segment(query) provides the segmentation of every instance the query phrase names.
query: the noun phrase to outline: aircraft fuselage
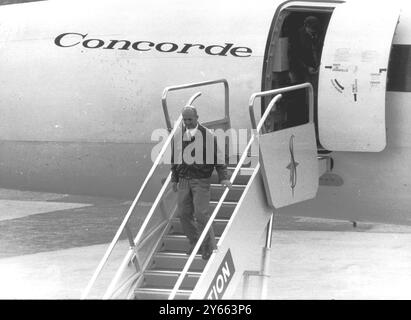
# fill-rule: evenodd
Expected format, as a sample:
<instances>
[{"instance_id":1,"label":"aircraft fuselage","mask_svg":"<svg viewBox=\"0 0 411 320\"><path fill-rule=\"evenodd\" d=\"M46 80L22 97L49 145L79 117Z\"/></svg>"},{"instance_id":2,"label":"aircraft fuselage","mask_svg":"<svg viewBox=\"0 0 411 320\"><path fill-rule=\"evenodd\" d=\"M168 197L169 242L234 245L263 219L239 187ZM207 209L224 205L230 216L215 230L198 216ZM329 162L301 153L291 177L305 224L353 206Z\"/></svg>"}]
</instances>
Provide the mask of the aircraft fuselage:
<instances>
[{"instance_id":1,"label":"aircraft fuselage","mask_svg":"<svg viewBox=\"0 0 411 320\"><path fill-rule=\"evenodd\" d=\"M152 164L151 149L159 142L152 139L153 130L166 127L161 105L162 90L167 86L225 78L230 83L230 115L232 128L250 128L248 102L251 94L268 89L265 81L269 49L279 13L287 8L303 12L331 12L342 2L308 1L260 1L254 5L228 1L223 3L216 0L198 3L182 0L171 4L164 0L148 1L72 1L48 1L0 7L0 183L2 187L130 198L134 196ZM410 122L411 112L407 105L411 91L402 83L388 90L386 96L386 148L380 152L333 151L334 170L344 181L343 186L321 186L316 199L282 209L281 213L354 220L366 220L410 224L411 164ZM197 102L200 122L223 118L223 95L220 87L204 89L202 97ZM403 48L411 45L411 11L403 5L392 46ZM170 96L170 112L172 119L176 119L181 108L195 90ZM161 183L159 176L147 194Z\"/></svg>"}]
</instances>

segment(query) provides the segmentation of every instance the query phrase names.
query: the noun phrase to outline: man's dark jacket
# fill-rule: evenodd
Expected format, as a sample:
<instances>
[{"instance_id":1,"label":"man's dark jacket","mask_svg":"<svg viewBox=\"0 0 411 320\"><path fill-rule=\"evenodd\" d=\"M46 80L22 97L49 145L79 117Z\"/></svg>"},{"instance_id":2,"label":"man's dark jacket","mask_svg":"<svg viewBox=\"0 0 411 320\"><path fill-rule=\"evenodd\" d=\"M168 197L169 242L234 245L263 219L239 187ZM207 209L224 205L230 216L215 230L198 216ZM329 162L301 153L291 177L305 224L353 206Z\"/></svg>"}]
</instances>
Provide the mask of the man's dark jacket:
<instances>
[{"instance_id":1,"label":"man's dark jacket","mask_svg":"<svg viewBox=\"0 0 411 320\"><path fill-rule=\"evenodd\" d=\"M198 123L197 134L189 140L183 138L187 135L185 126L180 136L176 135L173 142L172 163L171 169L172 173L171 182L178 182L180 178L189 179L195 179L210 178L215 167L220 181L228 179L228 175L226 161L227 157L224 157L220 150L222 149L217 146L217 140L214 134L209 130L200 124ZM191 164L185 163L183 155L186 148L190 145L193 149L191 153L192 158L195 159L195 145L191 145L194 143L199 143L194 139L199 139L202 138L202 145L203 155L202 159L199 164L195 161ZM206 154L209 150L213 150L213 153Z\"/></svg>"},{"instance_id":2,"label":"man's dark jacket","mask_svg":"<svg viewBox=\"0 0 411 320\"><path fill-rule=\"evenodd\" d=\"M301 77L308 72L308 67L318 68L319 66L322 47L322 41L319 37L313 38L306 32L304 27L301 27L296 33L290 37L290 45L289 49L290 63L290 69L294 72Z\"/></svg>"}]
</instances>

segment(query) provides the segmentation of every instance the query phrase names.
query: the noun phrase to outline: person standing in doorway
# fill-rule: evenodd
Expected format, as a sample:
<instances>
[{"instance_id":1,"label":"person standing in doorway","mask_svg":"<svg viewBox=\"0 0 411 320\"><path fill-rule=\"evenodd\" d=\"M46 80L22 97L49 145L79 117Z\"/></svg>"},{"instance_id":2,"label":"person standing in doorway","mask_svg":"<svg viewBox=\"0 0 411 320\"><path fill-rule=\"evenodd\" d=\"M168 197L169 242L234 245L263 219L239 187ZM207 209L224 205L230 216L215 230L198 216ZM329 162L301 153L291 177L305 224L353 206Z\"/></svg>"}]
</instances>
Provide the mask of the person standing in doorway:
<instances>
[{"instance_id":1,"label":"person standing in doorway","mask_svg":"<svg viewBox=\"0 0 411 320\"><path fill-rule=\"evenodd\" d=\"M318 76L318 69L320 65L320 59L322 47L322 43L320 38L321 26L317 17L309 16L304 19L304 23L302 27L298 29L298 30L290 40L290 72L291 82L294 83L310 82L314 85L315 80Z\"/></svg>"},{"instance_id":2,"label":"person standing in doorway","mask_svg":"<svg viewBox=\"0 0 411 320\"><path fill-rule=\"evenodd\" d=\"M317 140L317 144L320 148L320 144L318 140L318 118L317 114L318 96L318 82L319 70L321 59L321 54L323 45L321 24L318 18L313 16L307 16L304 20L303 26L299 28L295 34L290 37L289 55L290 59L290 80L292 84L296 84L308 82L312 84L314 95L314 120Z\"/></svg>"}]
</instances>

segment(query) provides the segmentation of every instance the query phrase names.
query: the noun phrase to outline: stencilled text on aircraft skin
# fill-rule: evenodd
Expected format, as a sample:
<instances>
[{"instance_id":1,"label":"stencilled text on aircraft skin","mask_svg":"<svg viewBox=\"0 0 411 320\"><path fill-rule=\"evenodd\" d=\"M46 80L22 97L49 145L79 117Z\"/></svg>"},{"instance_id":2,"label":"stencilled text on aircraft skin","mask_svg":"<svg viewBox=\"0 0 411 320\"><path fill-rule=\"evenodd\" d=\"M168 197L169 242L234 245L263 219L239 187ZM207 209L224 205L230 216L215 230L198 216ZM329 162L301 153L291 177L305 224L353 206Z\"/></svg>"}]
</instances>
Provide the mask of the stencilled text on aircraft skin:
<instances>
[{"instance_id":1,"label":"stencilled text on aircraft skin","mask_svg":"<svg viewBox=\"0 0 411 320\"><path fill-rule=\"evenodd\" d=\"M134 42L127 40L105 40L94 38L86 39L89 34L70 32L68 33L63 33L57 36L54 42L58 47L67 48L77 46L81 46L87 49L125 50L135 50L140 52L155 51L162 53L169 53L186 54L202 52L208 55L215 56L231 56L241 58L251 57L252 52L252 48L241 46L236 46L232 43L216 44L210 45L186 43L182 44L177 44L173 42L164 42L156 43L152 41L144 40L134 41Z\"/></svg>"}]
</instances>

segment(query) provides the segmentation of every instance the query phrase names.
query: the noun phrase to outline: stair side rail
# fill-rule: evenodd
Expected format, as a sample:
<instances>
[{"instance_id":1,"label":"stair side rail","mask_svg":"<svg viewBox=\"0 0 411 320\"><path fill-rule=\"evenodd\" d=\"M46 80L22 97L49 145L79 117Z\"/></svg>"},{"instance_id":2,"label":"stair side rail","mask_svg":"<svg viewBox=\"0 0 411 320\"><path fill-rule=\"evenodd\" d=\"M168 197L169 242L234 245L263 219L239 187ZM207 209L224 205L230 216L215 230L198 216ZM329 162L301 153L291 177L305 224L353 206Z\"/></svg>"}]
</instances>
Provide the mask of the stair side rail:
<instances>
[{"instance_id":1,"label":"stair side rail","mask_svg":"<svg viewBox=\"0 0 411 320\"><path fill-rule=\"evenodd\" d=\"M168 110L167 99L169 92L198 87L204 86L215 85L213 84L223 83L224 87L224 103L225 113L224 118L219 122L228 123L230 126L229 107L229 87L227 79L218 79L216 80L206 81L202 82L192 83L174 86L166 87L163 92L162 99L162 104L163 110L165 117L168 130L171 132L172 126ZM187 105L191 105L192 103L201 93L197 93L190 99Z\"/></svg>"},{"instance_id":2,"label":"stair side rail","mask_svg":"<svg viewBox=\"0 0 411 320\"><path fill-rule=\"evenodd\" d=\"M307 89L309 93L309 118L311 122L313 118L313 89L311 83L305 83L303 84L277 89L253 94L250 98L249 108L252 125L254 131L229 181L233 183L245 160L247 155L247 153L255 139L258 138L259 133L263 127L263 125L273 107L277 105L277 103L282 97L281 93L291 91L302 89ZM168 300L173 300L184 279L195 257L210 228L228 193L229 189L226 187L218 203L210 217L185 265L170 294ZM265 111L258 124L256 122L253 107L257 97L267 96L270 95L275 95L270 102ZM269 224L272 225L272 215ZM267 239L272 237L271 235L267 235Z\"/></svg>"},{"instance_id":3,"label":"stair side rail","mask_svg":"<svg viewBox=\"0 0 411 320\"><path fill-rule=\"evenodd\" d=\"M162 147L158 155L137 194L127 213L99 264L87 286L82 295L81 299L86 299L95 283L102 270L106 264L112 252L127 224L139 200L149 181L153 175L167 149L171 143L172 139L182 122L182 117L181 113L175 122L173 128L172 128L167 106L167 95L169 91L179 90L196 87L210 85L223 82L225 91L225 116L224 121L229 123L229 87L226 79L219 79L217 80L201 82L169 87L165 88L162 95L162 105L166 120L167 128L170 133ZM150 210L149 214L146 217L134 241L134 245L139 242L155 210ZM190 105L201 94L200 92L195 94L189 99L187 104ZM161 198L164 192L166 186L163 186L162 190L157 197L155 204L158 204L159 198ZM124 269L125 264L122 264L119 269ZM114 278L117 278L120 273L119 270ZM170 179L170 174L167 180L167 185ZM114 279L111 283L110 287L113 286Z\"/></svg>"},{"instance_id":4,"label":"stair side rail","mask_svg":"<svg viewBox=\"0 0 411 320\"><path fill-rule=\"evenodd\" d=\"M226 79L220 79L208 81L167 87L163 90L162 99L162 105L168 131L171 132L169 136L173 137L176 132L176 128L179 128L182 121L182 115L180 114L178 120L174 123L174 127L171 127L171 122L168 110L167 101L167 97L169 92L211 85L222 83L224 84L225 94L225 117L220 120L214 121L214 123L220 123L229 124L229 86ZM155 210L171 179L171 172L152 206L133 243L137 246L141 241L146 228L154 214ZM127 267L128 263L132 256L128 254L117 271L107 290L102 299L107 299L111 297L123 272ZM203 93L197 92L189 99L186 105L190 105ZM166 141L165 144L169 145L170 141Z\"/></svg>"},{"instance_id":5,"label":"stair side rail","mask_svg":"<svg viewBox=\"0 0 411 320\"><path fill-rule=\"evenodd\" d=\"M258 124L256 123L254 111L254 106L255 100L259 97L263 97L271 95L277 95L281 96L282 93L287 92L304 89L308 90L309 114L309 122L313 122L314 110L313 112L314 100L313 87L309 82L297 85L291 86L272 90L256 93L251 96L249 102L249 111L252 128L255 129L257 134L261 131L265 133L264 123L272 109L276 104L272 102L277 96L274 97L269 104L266 109ZM266 299L267 293L267 283L269 266L272 237L272 228L274 216L274 212L273 212L267 225L266 232L266 241L263 253L261 270L258 275L262 276L261 297L262 299ZM260 164L264 172L264 162L260 158Z\"/></svg>"},{"instance_id":6,"label":"stair side rail","mask_svg":"<svg viewBox=\"0 0 411 320\"><path fill-rule=\"evenodd\" d=\"M300 84L292 86L286 87L265 91L252 94L249 100L249 112L252 126L252 130L253 129L257 130L257 134L262 129L264 134L264 130L263 125L271 110L275 104L271 104L272 100L266 109L260 121L258 126L257 124L254 109L255 100L259 97L263 97L273 95L281 94L287 92L294 91L302 89L306 89L308 91L309 113L309 122L313 122L314 112L313 108L314 104L314 97L313 88L311 84L307 82L307 83Z\"/></svg>"},{"instance_id":7,"label":"stair side rail","mask_svg":"<svg viewBox=\"0 0 411 320\"><path fill-rule=\"evenodd\" d=\"M174 135L182 121L182 116L180 115L175 123L175 127L171 131L152 166L143 183L139 191L131 205L128 211L109 246L99 264L91 279L82 295L82 299L85 299L87 297L106 263L126 226L139 200L149 181L153 175L155 170L158 166L162 158L170 144ZM149 215L145 219L134 241L134 244L138 242L146 228L152 215L155 210L151 210ZM162 196L163 192L158 195Z\"/></svg>"},{"instance_id":8,"label":"stair side rail","mask_svg":"<svg viewBox=\"0 0 411 320\"><path fill-rule=\"evenodd\" d=\"M210 228L228 193L229 189L226 187L218 203L210 217L197 242L184 267L179 277L170 294L168 299L173 300L186 275L195 257ZM237 165L230 179L230 182L233 183L245 160L248 154L248 151L251 147L257 135L254 131L246 147L243 152ZM281 94L274 97L270 103L270 104L263 116L257 129L261 127L265 120L268 116L271 109L282 97Z\"/></svg>"}]
</instances>

